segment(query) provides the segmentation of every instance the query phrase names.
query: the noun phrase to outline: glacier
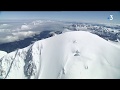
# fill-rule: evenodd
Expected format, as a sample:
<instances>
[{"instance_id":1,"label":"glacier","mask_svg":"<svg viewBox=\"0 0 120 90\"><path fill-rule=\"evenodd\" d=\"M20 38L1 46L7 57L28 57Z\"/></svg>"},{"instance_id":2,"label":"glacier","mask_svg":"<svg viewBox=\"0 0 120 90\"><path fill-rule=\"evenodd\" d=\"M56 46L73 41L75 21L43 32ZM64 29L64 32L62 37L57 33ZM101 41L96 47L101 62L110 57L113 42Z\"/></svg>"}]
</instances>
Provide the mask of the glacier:
<instances>
[{"instance_id":1,"label":"glacier","mask_svg":"<svg viewBox=\"0 0 120 90\"><path fill-rule=\"evenodd\" d=\"M37 41L30 45L22 49L18 49L12 52L6 54L0 57L0 78L3 79L119 79L120 77L120 47L119 47L113 43L107 41L99 36L86 31L74 31L70 32L67 32L44 39Z\"/></svg>"}]
</instances>

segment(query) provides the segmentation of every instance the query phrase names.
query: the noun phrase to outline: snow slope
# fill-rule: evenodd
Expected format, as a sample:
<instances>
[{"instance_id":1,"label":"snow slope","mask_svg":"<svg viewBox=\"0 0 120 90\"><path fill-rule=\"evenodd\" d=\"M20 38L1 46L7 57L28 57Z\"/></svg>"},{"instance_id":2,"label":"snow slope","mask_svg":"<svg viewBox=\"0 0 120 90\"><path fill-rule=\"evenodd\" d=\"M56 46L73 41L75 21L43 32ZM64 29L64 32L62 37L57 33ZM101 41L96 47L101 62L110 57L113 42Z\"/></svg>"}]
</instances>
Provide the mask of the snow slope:
<instances>
[{"instance_id":1,"label":"snow slope","mask_svg":"<svg viewBox=\"0 0 120 90\"><path fill-rule=\"evenodd\" d=\"M0 78L5 79L71 79L75 78L79 79L84 79L91 78L89 79L104 78L102 79L111 78L113 79L120 78L120 48L119 48L111 43L94 34L88 32L82 31L75 31L71 32L68 32L52 37L38 41L25 48L17 50L8 54L2 58L0 60Z\"/></svg>"},{"instance_id":2,"label":"snow slope","mask_svg":"<svg viewBox=\"0 0 120 90\"><path fill-rule=\"evenodd\" d=\"M4 51L0 51L0 58L1 58L8 53Z\"/></svg>"}]
</instances>

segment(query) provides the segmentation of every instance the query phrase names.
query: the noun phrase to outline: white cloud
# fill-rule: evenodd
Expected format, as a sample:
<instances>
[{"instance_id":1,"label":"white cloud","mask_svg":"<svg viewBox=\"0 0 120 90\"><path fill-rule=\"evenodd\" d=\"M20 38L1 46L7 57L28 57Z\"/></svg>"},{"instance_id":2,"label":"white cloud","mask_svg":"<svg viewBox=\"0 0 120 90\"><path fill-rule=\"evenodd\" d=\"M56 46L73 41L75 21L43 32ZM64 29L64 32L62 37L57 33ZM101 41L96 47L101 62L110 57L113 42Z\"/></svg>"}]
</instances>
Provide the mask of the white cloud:
<instances>
[{"instance_id":1,"label":"white cloud","mask_svg":"<svg viewBox=\"0 0 120 90\"><path fill-rule=\"evenodd\" d=\"M0 24L0 28L3 29L1 28L6 28L12 25L8 24Z\"/></svg>"},{"instance_id":2,"label":"white cloud","mask_svg":"<svg viewBox=\"0 0 120 90\"><path fill-rule=\"evenodd\" d=\"M35 25L39 25L44 22L40 20L35 20L37 21L33 21L32 24Z\"/></svg>"},{"instance_id":3,"label":"white cloud","mask_svg":"<svg viewBox=\"0 0 120 90\"><path fill-rule=\"evenodd\" d=\"M29 25L22 25L21 28L21 30L26 30L31 29Z\"/></svg>"},{"instance_id":4,"label":"white cloud","mask_svg":"<svg viewBox=\"0 0 120 90\"><path fill-rule=\"evenodd\" d=\"M0 43L4 43L16 41L21 40L25 38L29 37L35 34L35 32L31 31L28 31L24 32L15 32L10 35L6 36L5 36L2 38L0 38Z\"/></svg>"},{"instance_id":5,"label":"white cloud","mask_svg":"<svg viewBox=\"0 0 120 90\"><path fill-rule=\"evenodd\" d=\"M6 36L2 38L0 38L0 43L5 43L15 41L19 38L16 36L16 37L11 35L10 36Z\"/></svg>"},{"instance_id":6,"label":"white cloud","mask_svg":"<svg viewBox=\"0 0 120 90\"><path fill-rule=\"evenodd\" d=\"M37 31L35 31L33 26L35 25L31 24L33 25L28 24L32 22L25 23L24 21L21 23L22 22L18 23L20 22L15 23L17 22L13 23L15 22L11 22L7 23L9 22L5 23L4 22L2 23L1 21L0 28L0 44L10 42L21 40L25 38L29 37L35 34ZM13 27L8 27L8 26L12 26ZM9 28L6 28L7 27Z\"/></svg>"},{"instance_id":7,"label":"white cloud","mask_svg":"<svg viewBox=\"0 0 120 90\"><path fill-rule=\"evenodd\" d=\"M11 32L11 29L0 29L0 33L5 32Z\"/></svg>"},{"instance_id":8,"label":"white cloud","mask_svg":"<svg viewBox=\"0 0 120 90\"><path fill-rule=\"evenodd\" d=\"M18 32L12 33L13 36L17 36L19 38L24 38L29 37L35 34L35 32L31 31L21 31L23 32Z\"/></svg>"},{"instance_id":9,"label":"white cloud","mask_svg":"<svg viewBox=\"0 0 120 90\"><path fill-rule=\"evenodd\" d=\"M48 30L62 30L63 25L61 23L55 22L48 20L44 21L46 20L34 20L36 21L24 22L26 21L20 22L22 21L18 22L19 21L15 22L14 21L12 22L7 22L6 24L1 22L0 27L0 44L3 43L11 42L15 41L22 40L25 38L33 36L35 34L41 32L39 31ZM6 28L6 27L10 25L10 27Z\"/></svg>"},{"instance_id":10,"label":"white cloud","mask_svg":"<svg viewBox=\"0 0 120 90\"><path fill-rule=\"evenodd\" d=\"M1 24L4 26L9 25L7 24Z\"/></svg>"}]
</instances>

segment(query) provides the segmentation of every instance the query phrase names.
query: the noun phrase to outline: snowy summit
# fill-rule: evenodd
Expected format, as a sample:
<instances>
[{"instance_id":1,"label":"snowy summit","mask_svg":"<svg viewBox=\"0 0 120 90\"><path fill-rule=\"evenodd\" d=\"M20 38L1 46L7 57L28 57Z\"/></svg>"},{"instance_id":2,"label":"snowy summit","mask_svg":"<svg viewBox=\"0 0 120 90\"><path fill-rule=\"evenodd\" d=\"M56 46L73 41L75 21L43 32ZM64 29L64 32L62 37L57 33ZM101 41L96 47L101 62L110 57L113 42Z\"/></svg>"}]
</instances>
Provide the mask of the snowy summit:
<instances>
[{"instance_id":1,"label":"snowy summit","mask_svg":"<svg viewBox=\"0 0 120 90\"><path fill-rule=\"evenodd\" d=\"M3 79L75 79L104 79L109 78L116 79L120 78L120 47L117 46L110 42L109 42L102 38L96 35L89 32L83 31L71 31L73 32L68 32L45 39L37 41L29 46L25 48L21 49L19 49L10 53L6 54L2 57L0 57L0 78Z\"/></svg>"}]
</instances>

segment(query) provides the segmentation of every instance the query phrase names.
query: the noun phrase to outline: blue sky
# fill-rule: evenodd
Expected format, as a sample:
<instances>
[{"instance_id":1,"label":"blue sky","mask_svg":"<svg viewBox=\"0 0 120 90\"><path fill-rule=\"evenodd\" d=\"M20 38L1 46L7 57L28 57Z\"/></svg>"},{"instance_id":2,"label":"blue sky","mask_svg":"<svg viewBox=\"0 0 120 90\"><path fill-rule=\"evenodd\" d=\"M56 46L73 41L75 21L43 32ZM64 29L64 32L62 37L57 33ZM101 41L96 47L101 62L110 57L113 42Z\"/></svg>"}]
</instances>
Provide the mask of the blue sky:
<instances>
[{"instance_id":1,"label":"blue sky","mask_svg":"<svg viewBox=\"0 0 120 90\"><path fill-rule=\"evenodd\" d=\"M120 11L1 11L0 14L0 18L1 20L8 19L48 19L55 20L70 21L78 21L91 22L106 23L115 23L120 24ZM109 20L108 17L111 15L113 15L113 20Z\"/></svg>"}]
</instances>

